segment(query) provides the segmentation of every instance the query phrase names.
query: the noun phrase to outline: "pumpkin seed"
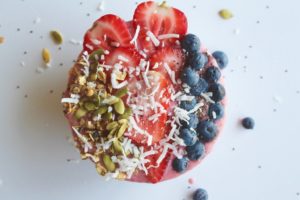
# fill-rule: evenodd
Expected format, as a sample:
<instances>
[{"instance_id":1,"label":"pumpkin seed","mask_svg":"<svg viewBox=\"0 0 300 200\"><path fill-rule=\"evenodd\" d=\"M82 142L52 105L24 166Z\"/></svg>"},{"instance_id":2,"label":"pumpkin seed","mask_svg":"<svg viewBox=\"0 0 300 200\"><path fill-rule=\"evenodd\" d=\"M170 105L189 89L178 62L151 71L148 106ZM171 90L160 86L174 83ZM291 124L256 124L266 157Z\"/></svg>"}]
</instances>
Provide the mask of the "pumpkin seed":
<instances>
[{"instance_id":1,"label":"pumpkin seed","mask_svg":"<svg viewBox=\"0 0 300 200\"><path fill-rule=\"evenodd\" d=\"M107 124L106 129L106 130L110 130L109 131L117 127L118 127L118 123L116 122L111 122Z\"/></svg>"},{"instance_id":2,"label":"pumpkin seed","mask_svg":"<svg viewBox=\"0 0 300 200\"><path fill-rule=\"evenodd\" d=\"M116 139L113 141L113 147L116 152L121 153L123 152L123 149L120 141Z\"/></svg>"},{"instance_id":3,"label":"pumpkin seed","mask_svg":"<svg viewBox=\"0 0 300 200\"><path fill-rule=\"evenodd\" d=\"M92 73L91 75L90 73L89 80L92 81L96 81L97 79L97 74L96 73Z\"/></svg>"},{"instance_id":4,"label":"pumpkin seed","mask_svg":"<svg viewBox=\"0 0 300 200\"><path fill-rule=\"evenodd\" d=\"M112 161L110 156L106 154L104 154L103 157L103 162L105 166L105 167L108 171L113 172L115 171L116 167L115 163L112 162L114 161Z\"/></svg>"},{"instance_id":5,"label":"pumpkin seed","mask_svg":"<svg viewBox=\"0 0 300 200\"><path fill-rule=\"evenodd\" d=\"M118 72L116 75L116 79L121 81L125 80L125 79L127 75L127 73L125 72Z\"/></svg>"},{"instance_id":6,"label":"pumpkin seed","mask_svg":"<svg viewBox=\"0 0 300 200\"><path fill-rule=\"evenodd\" d=\"M128 120L126 119L120 119L119 121L118 119L118 123L123 124L128 124Z\"/></svg>"},{"instance_id":7,"label":"pumpkin seed","mask_svg":"<svg viewBox=\"0 0 300 200\"><path fill-rule=\"evenodd\" d=\"M119 138L123 136L125 132L128 127L128 125L126 124L122 124L117 133L117 137Z\"/></svg>"},{"instance_id":8,"label":"pumpkin seed","mask_svg":"<svg viewBox=\"0 0 300 200\"><path fill-rule=\"evenodd\" d=\"M87 111L85 109L81 108L79 108L75 113L75 117L76 119L80 119L81 118L87 114Z\"/></svg>"},{"instance_id":9,"label":"pumpkin seed","mask_svg":"<svg viewBox=\"0 0 300 200\"><path fill-rule=\"evenodd\" d=\"M102 101L102 104L106 104L111 105L115 104L121 100L117 97L115 96L111 96L107 98Z\"/></svg>"},{"instance_id":10,"label":"pumpkin seed","mask_svg":"<svg viewBox=\"0 0 300 200\"><path fill-rule=\"evenodd\" d=\"M90 57L90 61L98 61L96 60L100 59L101 55L105 53L104 52L103 49L99 49L97 50L96 50L91 53L89 59Z\"/></svg>"},{"instance_id":11,"label":"pumpkin seed","mask_svg":"<svg viewBox=\"0 0 300 200\"><path fill-rule=\"evenodd\" d=\"M101 100L100 96L96 95L95 95L93 99L92 99L95 104L95 105L99 106L101 101Z\"/></svg>"},{"instance_id":12,"label":"pumpkin seed","mask_svg":"<svg viewBox=\"0 0 300 200\"><path fill-rule=\"evenodd\" d=\"M106 169L99 163L96 164L96 169L99 174L103 176L106 174L107 170L108 169Z\"/></svg>"},{"instance_id":13,"label":"pumpkin seed","mask_svg":"<svg viewBox=\"0 0 300 200\"><path fill-rule=\"evenodd\" d=\"M220 17L226 20L232 18L233 16L232 12L230 10L226 9L223 9L219 11L219 13Z\"/></svg>"},{"instance_id":14,"label":"pumpkin seed","mask_svg":"<svg viewBox=\"0 0 300 200\"><path fill-rule=\"evenodd\" d=\"M99 71L98 74L98 79L104 83L106 83L106 75L104 71Z\"/></svg>"},{"instance_id":15,"label":"pumpkin seed","mask_svg":"<svg viewBox=\"0 0 300 200\"><path fill-rule=\"evenodd\" d=\"M127 174L123 172L119 172L118 177L117 175L117 179L121 180L125 180L127 178Z\"/></svg>"},{"instance_id":16,"label":"pumpkin seed","mask_svg":"<svg viewBox=\"0 0 300 200\"><path fill-rule=\"evenodd\" d=\"M118 118L119 120L124 119L128 120L127 119L132 115L132 111L128 106L126 109L125 107L125 110L124 114L120 115Z\"/></svg>"},{"instance_id":17,"label":"pumpkin seed","mask_svg":"<svg viewBox=\"0 0 300 200\"><path fill-rule=\"evenodd\" d=\"M92 102L86 102L85 101L84 106L87 111L92 111L96 109L96 105Z\"/></svg>"},{"instance_id":18,"label":"pumpkin seed","mask_svg":"<svg viewBox=\"0 0 300 200\"><path fill-rule=\"evenodd\" d=\"M89 88L89 89L86 90L86 95L89 97L93 96L95 92L94 89Z\"/></svg>"},{"instance_id":19,"label":"pumpkin seed","mask_svg":"<svg viewBox=\"0 0 300 200\"><path fill-rule=\"evenodd\" d=\"M123 100L121 99L120 98L118 102L114 104L114 109L117 113L122 115L123 113L124 115L125 110L125 106Z\"/></svg>"},{"instance_id":20,"label":"pumpkin seed","mask_svg":"<svg viewBox=\"0 0 300 200\"><path fill-rule=\"evenodd\" d=\"M116 90L115 96L120 98L127 94L128 92L128 91L127 87L124 87L122 88L117 91Z\"/></svg>"},{"instance_id":21,"label":"pumpkin seed","mask_svg":"<svg viewBox=\"0 0 300 200\"><path fill-rule=\"evenodd\" d=\"M100 114L101 115L107 112L108 108L107 106L102 106L100 107L99 107L95 114L97 115Z\"/></svg>"},{"instance_id":22,"label":"pumpkin seed","mask_svg":"<svg viewBox=\"0 0 300 200\"><path fill-rule=\"evenodd\" d=\"M43 60L47 65L49 63L51 59L51 55L49 50L47 48L43 48L42 53Z\"/></svg>"},{"instance_id":23,"label":"pumpkin seed","mask_svg":"<svg viewBox=\"0 0 300 200\"><path fill-rule=\"evenodd\" d=\"M118 127L117 127L113 128L113 129L109 131L109 133L107 137L109 139L113 138L117 131L118 131Z\"/></svg>"},{"instance_id":24,"label":"pumpkin seed","mask_svg":"<svg viewBox=\"0 0 300 200\"><path fill-rule=\"evenodd\" d=\"M112 112L108 112L103 115L103 119L108 120L112 119Z\"/></svg>"},{"instance_id":25,"label":"pumpkin seed","mask_svg":"<svg viewBox=\"0 0 300 200\"><path fill-rule=\"evenodd\" d=\"M58 31L54 30L55 31L51 31L50 34L53 40L56 44L62 44L63 40L63 38L62 34Z\"/></svg>"}]
</instances>

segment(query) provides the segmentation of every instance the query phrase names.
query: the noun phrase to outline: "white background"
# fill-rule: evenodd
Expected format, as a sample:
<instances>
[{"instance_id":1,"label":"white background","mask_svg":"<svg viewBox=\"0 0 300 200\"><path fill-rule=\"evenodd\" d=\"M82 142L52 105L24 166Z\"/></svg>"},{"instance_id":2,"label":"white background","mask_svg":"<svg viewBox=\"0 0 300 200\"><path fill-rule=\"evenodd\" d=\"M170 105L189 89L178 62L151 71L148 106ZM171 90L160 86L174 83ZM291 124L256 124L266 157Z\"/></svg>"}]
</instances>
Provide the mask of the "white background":
<instances>
[{"instance_id":1,"label":"white background","mask_svg":"<svg viewBox=\"0 0 300 200\"><path fill-rule=\"evenodd\" d=\"M91 163L85 160L78 163L79 155L76 150L65 138L71 135L63 116L60 101L61 94L66 85L67 74L73 60L80 51L80 47L69 43L70 39L81 40L86 29L91 26L93 21L104 13L113 12L127 20L131 19L135 6L135 1L127 0L106 0L104 12L97 11L98 0L53 0L49 1L27 0L0 0L0 35L5 36L5 43L0 45L0 173L0 200L102 200L106 199L115 200L164 200L188 200L191 193L198 186L207 189L210 200L300 200L300 105L300 67L299 63L300 29L300 0L222 0L177 0L168 2L185 11L189 21L189 31L197 34L210 50L224 50L230 56L230 64L224 71L228 96L227 121L225 128L213 151L198 168L174 180L154 185L130 183L113 181L107 182L98 176ZM35 70L42 66L41 49L45 47L49 48L53 55L52 67L39 74ZM59 50L48 37L51 29L60 29L66 40ZM252 116L256 121L255 130L249 131L242 129L239 124L239 119L246 116ZM226 21L220 19L216 12L223 8L228 8L235 14L233 19ZM188 190L188 181L191 177L195 179L195 184ZM34 24L35 18L41 18L40 23ZM24 68L20 65L22 61L26 62Z\"/></svg>"}]
</instances>

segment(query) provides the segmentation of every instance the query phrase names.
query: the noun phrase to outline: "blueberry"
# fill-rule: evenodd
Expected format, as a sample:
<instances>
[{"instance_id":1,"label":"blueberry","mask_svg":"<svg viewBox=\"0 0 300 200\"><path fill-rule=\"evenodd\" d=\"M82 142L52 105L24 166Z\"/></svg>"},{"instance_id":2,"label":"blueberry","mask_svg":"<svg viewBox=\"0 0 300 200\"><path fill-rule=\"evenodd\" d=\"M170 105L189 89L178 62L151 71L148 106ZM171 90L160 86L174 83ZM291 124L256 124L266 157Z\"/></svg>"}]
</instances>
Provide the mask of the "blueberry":
<instances>
[{"instance_id":1,"label":"blueberry","mask_svg":"<svg viewBox=\"0 0 300 200\"><path fill-rule=\"evenodd\" d=\"M228 64L229 60L228 62L228 58L227 56L224 52L220 51L215 51L212 55L216 60L218 64L218 65L221 69L225 68Z\"/></svg>"},{"instance_id":2,"label":"blueberry","mask_svg":"<svg viewBox=\"0 0 300 200\"><path fill-rule=\"evenodd\" d=\"M224 110L223 106L219 103L214 103L216 104L210 104L209 108L208 113L209 118L213 120L217 120L223 117L224 115Z\"/></svg>"},{"instance_id":3,"label":"blueberry","mask_svg":"<svg viewBox=\"0 0 300 200\"><path fill-rule=\"evenodd\" d=\"M193 113L191 114L189 114L190 119L188 124L186 121L182 120L180 122L183 127L187 128L191 128L196 129L197 126L199 122L199 119L197 115Z\"/></svg>"},{"instance_id":4,"label":"blueberry","mask_svg":"<svg viewBox=\"0 0 300 200\"><path fill-rule=\"evenodd\" d=\"M191 53L188 58L188 60L189 66L190 66L195 70L199 70L205 66L208 60L207 56L197 51L198 52Z\"/></svg>"},{"instance_id":5,"label":"blueberry","mask_svg":"<svg viewBox=\"0 0 300 200\"><path fill-rule=\"evenodd\" d=\"M201 78L200 77L196 85L192 86L190 90L190 93L195 96L200 96L201 94L202 93L207 91L208 85L208 84L205 79Z\"/></svg>"},{"instance_id":6,"label":"blueberry","mask_svg":"<svg viewBox=\"0 0 300 200\"><path fill-rule=\"evenodd\" d=\"M188 52L190 52L199 51L200 47L200 42L199 38L195 35L193 34L188 34L186 35L185 35L181 42L181 47L187 51Z\"/></svg>"},{"instance_id":7,"label":"blueberry","mask_svg":"<svg viewBox=\"0 0 300 200\"><path fill-rule=\"evenodd\" d=\"M224 98L226 93L225 90L225 89L221 84L217 83L214 83L208 88L208 92L212 92L212 97L210 98L216 102L219 102L220 101Z\"/></svg>"},{"instance_id":8,"label":"blueberry","mask_svg":"<svg viewBox=\"0 0 300 200\"><path fill-rule=\"evenodd\" d=\"M251 118L251 117L247 117L243 119L242 122L243 127L247 129L253 129L255 125L255 123L254 119Z\"/></svg>"},{"instance_id":9,"label":"blueberry","mask_svg":"<svg viewBox=\"0 0 300 200\"><path fill-rule=\"evenodd\" d=\"M208 200L208 195L206 190L200 188L196 190L193 194L193 200Z\"/></svg>"},{"instance_id":10,"label":"blueberry","mask_svg":"<svg viewBox=\"0 0 300 200\"><path fill-rule=\"evenodd\" d=\"M184 157L181 159L175 158L172 163L172 166L175 171L179 173L184 172L187 168L189 161L186 157Z\"/></svg>"},{"instance_id":11,"label":"blueberry","mask_svg":"<svg viewBox=\"0 0 300 200\"><path fill-rule=\"evenodd\" d=\"M205 148L204 144L199 141L197 141L194 145L190 146L186 146L187 156L189 159L194 161L199 159L204 156L205 152Z\"/></svg>"},{"instance_id":12,"label":"blueberry","mask_svg":"<svg viewBox=\"0 0 300 200\"><path fill-rule=\"evenodd\" d=\"M179 137L183 140L186 146L190 146L194 145L197 140L197 136L195 132L187 128L181 128L180 131Z\"/></svg>"},{"instance_id":13,"label":"blueberry","mask_svg":"<svg viewBox=\"0 0 300 200\"><path fill-rule=\"evenodd\" d=\"M184 68L182 73L181 76L181 80L185 83L190 86L192 86L196 85L199 80L199 74L190 67L185 67L187 68Z\"/></svg>"},{"instance_id":14,"label":"blueberry","mask_svg":"<svg viewBox=\"0 0 300 200\"><path fill-rule=\"evenodd\" d=\"M206 120L199 123L197 127L197 131L199 139L200 140L204 142L209 142L213 140L216 137L217 133L217 126L211 121Z\"/></svg>"},{"instance_id":15,"label":"blueberry","mask_svg":"<svg viewBox=\"0 0 300 200\"><path fill-rule=\"evenodd\" d=\"M192 101L181 101L179 107L180 105L180 109L181 108L188 111L192 110L196 105L197 103L197 101L195 97Z\"/></svg>"},{"instance_id":16,"label":"blueberry","mask_svg":"<svg viewBox=\"0 0 300 200\"><path fill-rule=\"evenodd\" d=\"M211 83L216 82L220 79L221 75L221 73L219 69L220 68L214 67L209 67L205 72L204 74L204 78L209 82Z\"/></svg>"}]
</instances>

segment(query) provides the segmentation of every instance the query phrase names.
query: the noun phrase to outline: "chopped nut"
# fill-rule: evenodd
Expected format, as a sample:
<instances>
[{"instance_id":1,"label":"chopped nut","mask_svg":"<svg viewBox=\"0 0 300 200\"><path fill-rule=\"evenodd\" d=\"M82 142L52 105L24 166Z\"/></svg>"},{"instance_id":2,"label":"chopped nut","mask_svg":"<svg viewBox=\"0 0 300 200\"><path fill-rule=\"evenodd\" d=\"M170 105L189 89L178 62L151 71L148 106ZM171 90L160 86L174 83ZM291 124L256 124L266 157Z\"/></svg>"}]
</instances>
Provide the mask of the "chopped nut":
<instances>
[{"instance_id":1,"label":"chopped nut","mask_svg":"<svg viewBox=\"0 0 300 200\"><path fill-rule=\"evenodd\" d=\"M77 82L81 85L84 85L86 82L86 78L83 76L79 76L77 80L79 81Z\"/></svg>"},{"instance_id":2,"label":"chopped nut","mask_svg":"<svg viewBox=\"0 0 300 200\"><path fill-rule=\"evenodd\" d=\"M4 43L5 38L2 36L0 36L0 44Z\"/></svg>"},{"instance_id":3,"label":"chopped nut","mask_svg":"<svg viewBox=\"0 0 300 200\"><path fill-rule=\"evenodd\" d=\"M48 64L49 63L51 59L51 55L49 50L46 48L45 47L42 51L42 57L45 63Z\"/></svg>"},{"instance_id":4,"label":"chopped nut","mask_svg":"<svg viewBox=\"0 0 300 200\"><path fill-rule=\"evenodd\" d=\"M95 91L93 89L89 88L88 90L87 88L86 94L89 98L90 97L94 95Z\"/></svg>"},{"instance_id":5,"label":"chopped nut","mask_svg":"<svg viewBox=\"0 0 300 200\"><path fill-rule=\"evenodd\" d=\"M219 13L220 17L226 20L232 18L233 16L232 12L230 10L226 9L223 9L219 11Z\"/></svg>"}]
</instances>

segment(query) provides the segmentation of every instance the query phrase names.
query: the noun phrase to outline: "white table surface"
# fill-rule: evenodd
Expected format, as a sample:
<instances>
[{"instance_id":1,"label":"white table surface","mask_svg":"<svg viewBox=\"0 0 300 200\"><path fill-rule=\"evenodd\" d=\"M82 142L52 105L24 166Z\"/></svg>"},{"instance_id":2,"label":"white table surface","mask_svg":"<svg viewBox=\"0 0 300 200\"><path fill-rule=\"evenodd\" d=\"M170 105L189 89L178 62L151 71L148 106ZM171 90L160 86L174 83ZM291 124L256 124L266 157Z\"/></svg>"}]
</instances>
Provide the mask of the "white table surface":
<instances>
[{"instance_id":1,"label":"white table surface","mask_svg":"<svg viewBox=\"0 0 300 200\"><path fill-rule=\"evenodd\" d=\"M189 31L198 34L203 42L212 50L222 49L229 54L230 64L224 71L228 96L227 121L224 131L213 151L198 168L174 180L154 185L130 183L113 181L107 182L99 176L90 162L81 160L78 164L79 154L66 138L71 135L63 115L60 100L61 94L66 85L67 73L80 50L80 46L69 43L70 39L81 40L84 33L94 20L105 13L114 12L127 20L131 19L135 6L135 1L127 0L106 0L104 12L97 11L99 0L54 0L50 1L40 0L0 0L0 36L5 36L5 42L0 45L0 88L1 94L0 113L0 200L105 200L153 200L175 200L190 199L189 195L198 186L207 189L210 200L300 200L300 182L300 77L299 53L300 39L299 13L300 1L294 0L226 0L222 1L212 0L178 0L169 2L183 10L187 15L189 22ZM44 47L49 48L53 55L52 67L39 74L35 71L42 66L41 51ZM59 29L65 37L65 42L60 49L48 38L51 29ZM239 119L246 116L252 116L256 121L256 128L252 131L243 130L239 124ZM234 14L234 18L224 22L216 13L223 8L229 8ZM187 180L192 177L196 183L190 187ZM42 21L33 23L38 17ZM20 62L24 62L26 66L21 66Z\"/></svg>"}]
</instances>

